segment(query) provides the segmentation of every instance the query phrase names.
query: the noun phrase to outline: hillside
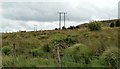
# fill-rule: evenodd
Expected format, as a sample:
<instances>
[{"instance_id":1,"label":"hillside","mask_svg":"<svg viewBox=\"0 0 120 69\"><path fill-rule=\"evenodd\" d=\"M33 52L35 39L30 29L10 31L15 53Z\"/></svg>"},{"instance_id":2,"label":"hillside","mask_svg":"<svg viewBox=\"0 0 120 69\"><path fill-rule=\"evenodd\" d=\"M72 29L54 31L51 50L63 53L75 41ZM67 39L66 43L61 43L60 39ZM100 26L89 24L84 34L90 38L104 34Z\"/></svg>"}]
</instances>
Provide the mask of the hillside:
<instances>
[{"instance_id":1,"label":"hillside","mask_svg":"<svg viewBox=\"0 0 120 69\"><path fill-rule=\"evenodd\" d=\"M103 20L98 22L100 22L104 25L108 25L107 26L111 24L109 23L114 23L119 20L120 20L120 19L113 19L111 20ZM85 24L76 25L79 26L81 28L85 27L87 24L88 23L83 23Z\"/></svg>"},{"instance_id":2,"label":"hillside","mask_svg":"<svg viewBox=\"0 0 120 69\"><path fill-rule=\"evenodd\" d=\"M57 67L58 63L58 50L57 46L59 45L59 52L60 56L59 56L62 68L63 67L112 67L118 67L120 63L120 54L118 46L119 37L118 39L119 33L118 34L119 27L109 28L111 27L105 26L101 28L103 29L102 30L96 31L91 31L85 27L81 28L73 29L57 30L45 31L25 32L6 33L3 33L2 35L2 39L3 49L2 47L3 53L3 66L8 67ZM104 24L105 23L109 23L117 21L115 20L109 20L107 21L100 21Z\"/></svg>"}]
</instances>

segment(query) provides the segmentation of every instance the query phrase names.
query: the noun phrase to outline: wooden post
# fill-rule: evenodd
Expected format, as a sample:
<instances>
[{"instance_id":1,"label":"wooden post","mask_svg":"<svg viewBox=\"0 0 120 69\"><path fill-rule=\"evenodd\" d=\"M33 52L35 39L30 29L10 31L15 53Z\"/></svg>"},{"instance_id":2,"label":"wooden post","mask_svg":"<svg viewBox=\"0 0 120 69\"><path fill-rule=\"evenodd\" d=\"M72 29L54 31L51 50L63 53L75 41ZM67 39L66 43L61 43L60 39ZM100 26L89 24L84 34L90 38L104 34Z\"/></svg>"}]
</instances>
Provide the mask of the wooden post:
<instances>
[{"instance_id":1,"label":"wooden post","mask_svg":"<svg viewBox=\"0 0 120 69\"><path fill-rule=\"evenodd\" d=\"M61 67L61 63L60 56L60 50L59 46L61 45L58 45L57 48L57 53L58 63L58 67Z\"/></svg>"},{"instance_id":2,"label":"wooden post","mask_svg":"<svg viewBox=\"0 0 120 69\"><path fill-rule=\"evenodd\" d=\"M15 58L16 57L16 53L15 42L13 45L13 57Z\"/></svg>"},{"instance_id":3,"label":"wooden post","mask_svg":"<svg viewBox=\"0 0 120 69\"><path fill-rule=\"evenodd\" d=\"M60 45L59 44L55 46L56 50L55 58L57 65L58 69L61 69L61 65L60 54Z\"/></svg>"}]
</instances>

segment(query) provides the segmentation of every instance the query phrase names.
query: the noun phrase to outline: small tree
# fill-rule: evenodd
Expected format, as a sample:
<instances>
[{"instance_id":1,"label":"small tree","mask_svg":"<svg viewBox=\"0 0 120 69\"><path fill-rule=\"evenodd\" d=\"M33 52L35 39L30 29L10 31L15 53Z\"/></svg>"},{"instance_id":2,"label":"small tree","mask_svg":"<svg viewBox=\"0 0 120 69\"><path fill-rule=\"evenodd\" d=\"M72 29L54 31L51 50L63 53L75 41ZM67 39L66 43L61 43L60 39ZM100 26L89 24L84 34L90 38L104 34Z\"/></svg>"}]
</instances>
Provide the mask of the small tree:
<instances>
[{"instance_id":1,"label":"small tree","mask_svg":"<svg viewBox=\"0 0 120 69\"><path fill-rule=\"evenodd\" d=\"M69 29L75 29L75 27L74 26L70 26L70 27L67 28Z\"/></svg>"},{"instance_id":2,"label":"small tree","mask_svg":"<svg viewBox=\"0 0 120 69\"><path fill-rule=\"evenodd\" d=\"M55 28L55 30L58 30L58 28Z\"/></svg>"},{"instance_id":3,"label":"small tree","mask_svg":"<svg viewBox=\"0 0 120 69\"><path fill-rule=\"evenodd\" d=\"M64 25L62 28L63 30L67 28L65 27Z\"/></svg>"},{"instance_id":4,"label":"small tree","mask_svg":"<svg viewBox=\"0 0 120 69\"><path fill-rule=\"evenodd\" d=\"M98 22L94 21L96 22L91 22L88 24L88 28L92 31L102 30L101 29L101 24L102 23Z\"/></svg>"},{"instance_id":5,"label":"small tree","mask_svg":"<svg viewBox=\"0 0 120 69\"><path fill-rule=\"evenodd\" d=\"M112 23L111 22L110 27L114 27L115 25L116 24Z\"/></svg>"},{"instance_id":6,"label":"small tree","mask_svg":"<svg viewBox=\"0 0 120 69\"><path fill-rule=\"evenodd\" d=\"M81 28L78 26L76 26L76 28Z\"/></svg>"},{"instance_id":7,"label":"small tree","mask_svg":"<svg viewBox=\"0 0 120 69\"><path fill-rule=\"evenodd\" d=\"M6 55L9 55L11 51L11 47L9 46L5 46L2 48L2 52Z\"/></svg>"},{"instance_id":8,"label":"small tree","mask_svg":"<svg viewBox=\"0 0 120 69\"><path fill-rule=\"evenodd\" d=\"M116 21L115 25L116 27L120 27L120 21L118 21L120 20Z\"/></svg>"}]
</instances>

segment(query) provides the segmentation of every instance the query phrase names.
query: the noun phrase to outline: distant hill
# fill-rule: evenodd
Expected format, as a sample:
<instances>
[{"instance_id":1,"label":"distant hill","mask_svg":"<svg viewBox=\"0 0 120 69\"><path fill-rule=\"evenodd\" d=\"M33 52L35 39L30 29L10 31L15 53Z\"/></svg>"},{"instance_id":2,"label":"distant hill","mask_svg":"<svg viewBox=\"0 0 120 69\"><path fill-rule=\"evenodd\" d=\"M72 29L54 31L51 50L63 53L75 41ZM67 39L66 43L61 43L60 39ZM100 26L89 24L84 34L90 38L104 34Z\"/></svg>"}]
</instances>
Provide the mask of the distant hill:
<instances>
[{"instance_id":1,"label":"distant hill","mask_svg":"<svg viewBox=\"0 0 120 69\"><path fill-rule=\"evenodd\" d=\"M103 20L98 22L107 23L107 25L110 25L108 24L113 23L117 21L118 20L120 20L120 19L114 19L110 20ZM85 27L88 23L83 23L85 24L76 25L79 26L81 28Z\"/></svg>"}]
</instances>

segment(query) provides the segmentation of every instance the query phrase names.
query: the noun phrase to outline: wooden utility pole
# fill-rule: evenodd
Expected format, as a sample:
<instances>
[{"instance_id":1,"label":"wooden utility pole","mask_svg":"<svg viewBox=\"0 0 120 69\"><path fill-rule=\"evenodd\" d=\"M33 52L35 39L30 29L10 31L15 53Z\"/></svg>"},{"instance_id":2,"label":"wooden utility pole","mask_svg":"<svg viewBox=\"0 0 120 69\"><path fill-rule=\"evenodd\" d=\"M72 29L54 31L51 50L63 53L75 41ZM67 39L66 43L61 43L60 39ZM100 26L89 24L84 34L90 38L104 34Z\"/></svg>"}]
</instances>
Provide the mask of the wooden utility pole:
<instances>
[{"instance_id":1,"label":"wooden utility pole","mask_svg":"<svg viewBox=\"0 0 120 69\"><path fill-rule=\"evenodd\" d=\"M61 14L63 13L59 12L59 29L61 29Z\"/></svg>"},{"instance_id":2,"label":"wooden utility pole","mask_svg":"<svg viewBox=\"0 0 120 69\"><path fill-rule=\"evenodd\" d=\"M64 28L65 26L65 18L66 20L65 15L68 13L65 12L63 12L64 16Z\"/></svg>"},{"instance_id":3,"label":"wooden utility pole","mask_svg":"<svg viewBox=\"0 0 120 69\"><path fill-rule=\"evenodd\" d=\"M34 26L34 32L35 30L35 24Z\"/></svg>"},{"instance_id":4,"label":"wooden utility pole","mask_svg":"<svg viewBox=\"0 0 120 69\"><path fill-rule=\"evenodd\" d=\"M37 30L37 24L36 26L36 32Z\"/></svg>"},{"instance_id":5,"label":"wooden utility pole","mask_svg":"<svg viewBox=\"0 0 120 69\"><path fill-rule=\"evenodd\" d=\"M65 28L65 20L66 18L65 15L68 13L64 12L59 12L59 29L61 29L61 15L64 14L64 26Z\"/></svg>"},{"instance_id":6,"label":"wooden utility pole","mask_svg":"<svg viewBox=\"0 0 120 69\"><path fill-rule=\"evenodd\" d=\"M34 25L34 31L37 31L37 25Z\"/></svg>"}]
</instances>

